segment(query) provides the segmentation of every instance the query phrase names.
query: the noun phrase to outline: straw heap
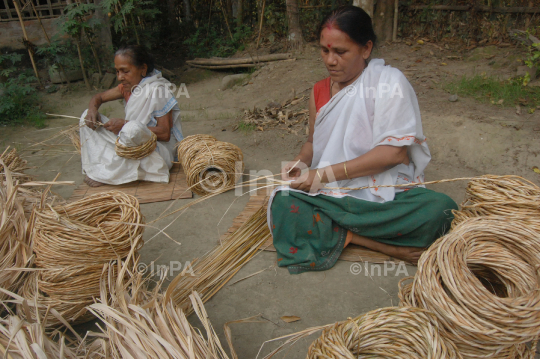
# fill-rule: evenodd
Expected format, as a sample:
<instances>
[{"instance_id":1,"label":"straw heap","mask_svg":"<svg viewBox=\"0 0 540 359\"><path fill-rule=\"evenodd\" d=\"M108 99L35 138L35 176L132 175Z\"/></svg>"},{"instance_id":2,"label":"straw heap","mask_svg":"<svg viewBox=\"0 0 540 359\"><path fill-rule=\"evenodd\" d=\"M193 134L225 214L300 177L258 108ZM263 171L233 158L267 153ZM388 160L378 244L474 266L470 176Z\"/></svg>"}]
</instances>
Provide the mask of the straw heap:
<instances>
[{"instance_id":1,"label":"straw heap","mask_svg":"<svg viewBox=\"0 0 540 359\"><path fill-rule=\"evenodd\" d=\"M189 296L195 290L201 294L203 302L207 301L229 281L258 251L271 235L267 227L266 214L267 208L263 206L254 214L225 242L199 260L192 261L195 277L185 273L181 273L171 281L165 295L165 302L173 302L181 308L188 315L192 310Z\"/></svg>"},{"instance_id":2,"label":"straw heap","mask_svg":"<svg viewBox=\"0 0 540 359\"><path fill-rule=\"evenodd\" d=\"M25 216L24 206L24 199L19 196L18 191L18 182L13 179L8 165L5 171L5 180L0 182L0 287L10 291L17 291L25 277L25 273L12 269L17 268L25 268L31 265L32 257L32 250L30 240L27 234L28 222ZM7 298L5 293L0 293L0 302ZM1 166L4 161L0 161Z\"/></svg>"},{"instance_id":3,"label":"straw heap","mask_svg":"<svg viewBox=\"0 0 540 359\"><path fill-rule=\"evenodd\" d=\"M147 283L143 281L141 274L134 270L127 276L131 278L129 282L121 283L125 275L126 266L125 264L116 280L111 274L108 281L109 285L108 291L110 295L106 294L107 281L102 282L102 294L101 303L90 305L89 310L102 320L105 326L102 333L108 338L110 358L119 359L125 358L142 359L152 359L183 358L204 359L208 358L223 359L228 358L209 320L201 300L196 292L191 293L189 298L196 313L203 326L206 333L206 339L198 329L193 328L182 311L169 302L165 302L160 290L163 281L159 282L157 287L152 292L147 289Z\"/></svg>"},{"instance_id":4,"label":"straw heap","mask_svg":"<svg viewBox=\"0 0 540 359\"><path fill-rule=\"evenodd\" d=\"M530 351L525 344L529 342L535 342L540 335L540 276L540 245L537 228L522 221L508 222L502 217L480 217L468 219L457 226L453 231L435 242L421 257L413 282L406 285L400 283L400 305L414 306L428 310L435 314L444 329L442 335L455 343L464 358L509 358L534 356L536 343Z\"/></svg>"},{"instance_id":5,"label":"straw heap","mask_svg":"<svg viewBox=\"0 0 540 359\"><path fill-rule=\"evenodd\" d=\"M521 221L540 222L540 187L529 181L519 176L491 176L487 175L471 180L468 184L465 199L461 205L461 210L457 211L453 211L455 218L452 224L452 229L465 220L472 217L487 216L504 216L506 221L521 220Z\"/></svg>"},{"instance_id":6,"label":"straw heap","mask_svg":"<svg viewBox=\"0 0 540 359\"><path fill-rule=\"evenodd\" d=\"M30 301L37 300L38 304L55 308L68 322L77 323L86 321L93 317L85 309L100 292L99 285L101 276L108 274L110 261L126 258L131 251L140 249L142 245L143 220L137 199L118 190L96 194L66 205L39 209L34 212L36 217L33 232L35 259L36 268L42 269L31 274L19 293ZM52 319L47 322L47 327L54 327L61 324L58 320ZM27 314L19 304L17 312L23 319ZM34 320L36 313L33 309L30 314ZM41 308L39 317L43 318L44 312Z\"/></svg>"},{"instance_id":7,"label":"straw heap","mask_svg":"<svg viewBox=\"0 0 540 359\"><path fill-rule=\"evenodd\" d=\"M17 152L15 148L10 149L9 145L0 156L0 181L3 181L5 178L5 167L11 171L11 177L19 180L22 182L30 181L32 177L22 172L27 168L27 161L22 159Z\"/></svg>"},{"instance_id":8,"label":"straw heap","mask_svg":"<svg viewBox=\"0 0 540 359\"><path fill-rule=\"evenodd\" d=\"M137 146L130 147L122 145L119 141L120 137L117 138L115 145L115 150L117 155L121 157L130 159L139 160L144 158L148 156L156 149L157 143L157 135L151 131L151 139L141 145Z\"/></svg>"},{"instance_id":9,"label":"straw heap","mask_svg":"<svg viewBox=\"0 0 540 359\"><path fill-rule=\"evenodd\" d=\"M215 137L208 135L193 135L185 138L178 145L178 158L186 175L187 183L194 192L200 195L204 195L218 191L227 188L233 188L237 180L241 178L244 169L243 156L242 151L236 146L230 143L218 141Z\"/></svg>"},{"instance_id":10,"label":"straw heap","mask_svg":"<svg viewBox=\"0 0 540 359\"><path fill-rule=\"evenodd\" d=\"M307 359L337 359L345 358L349 359L373 357L384 358L416 359L435 358L458 359L462 358L454 345L440 336L440 328L435 316L427 311L410 307L389 307L371 311L357 318L338 323L324 330L321 336L312 343L308 351Z\"/></svg>"},{"instance_id":11,"label":"straw heap","mask_svg":"<svg viewBox=\"0 0 540 359\"><path fill-rule=\"evenodd\" d=\"M20 172L24 171L27 167L26 168L27 161L22 159L17 153L17 150L14 148L9 151L10 147L9 145L0 156L0 159L5 163L0 165L0 172L4 172L4 164L12 172Z\"/></svg>"}]
</instances>

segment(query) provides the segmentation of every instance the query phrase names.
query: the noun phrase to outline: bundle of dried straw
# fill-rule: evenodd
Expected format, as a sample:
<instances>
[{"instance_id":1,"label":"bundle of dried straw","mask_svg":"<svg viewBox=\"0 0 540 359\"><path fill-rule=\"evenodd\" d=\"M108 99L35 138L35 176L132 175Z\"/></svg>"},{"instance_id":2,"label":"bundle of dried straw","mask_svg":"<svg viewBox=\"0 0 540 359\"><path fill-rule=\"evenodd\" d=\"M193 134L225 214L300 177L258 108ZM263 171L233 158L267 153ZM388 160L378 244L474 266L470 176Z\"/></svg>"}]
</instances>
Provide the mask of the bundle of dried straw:
<instances>
[{"instance_id":1,"label":"bundle of dried straw","mask_svg":"<svg viewBox=\"0 0 540 359\"><path fill-rule=\"evenodd\" d=\"M178 145L178 158L183 168L186 175L188 185L196 194L203 195L216 192L225 188L233 188L235 184L241 177L244 169L243 156L242 151L236 146L230 143L218 141L213 136L207 135L193 135L185 138Z\"/></svg>"},{"instance_id":2,"label":"bundle of dried straw","mask_svg":"<svg viewBox=\"0 0 540 359\"><path fill-rule=\"evenodd\" d=\"M3 162L3 164L0 164L0 172L4 172L4 166L6 166L10 171L15 172L20 172L24 171L27 167L26 168L27 161L22 159L18 154L16 149L14 148L9 151L10 147L9 145L0 156L0 158Z\"/></svg>"},{"instance_id":3,"label":"bundle of dried straw","mask_svg":"<svg viewBox=\"0 0 540 359\"><path fill-rule=\"evenodd\" d=\"M507 221L518 220L523 221L540 222L540 187L529 181L519 176L491 176L487 175L472 179L467 186L465 199L461 205L461 210L457 211L453 211L455 218L452 224L453 228L467 219L472 217L487 216L504 216Z\"/></svg>"},{"instance_id":4,"label":"bundle of dried straw","mask_svg":"<svg viewBox=\"0 0 540 359\"><path fill-rule=\"evenodd\" d=\"M26 273L19 271L31 265L32 257L32 250L30 240L27 232L28 224L23 205L25 200L19 196L17 182L12 177L8 166L6 164L5 173L5 180L0 182L0 287L10 291L15 291L20 287ZM0 293L0 301L7 299L4 293ZM0 160L0 166L4 162Z\"/></svg>"},{"instance_id":5,"label":"bundle of dried straw","mask_svg":"<svg viewBox=\"0 0 540 359\"><path fill-rule=\"evenodd\" d=\"M507 222L503 217L479 217L469 219L456 226L453 231L438 240L422 255L413 282L405 285L403 279L400 283L400 305L420 307L434 313L444 329L442 336L455 343L464 358L499 358L534 357L535 343L532 350L527 348L526 343L536 341L540 335L540 244L537 227L522 221Z\"/></svg>"},{"instance_id":6,"label":"bundle of dried straw","mask_svg":"<svg viewBox=\"0 0 540 359\"><path fill-rule=\"evenodd\" d=\"M149 291L142 275L133 269L128 275L131 279L123 284L122 280L125 276L126 265L124 265L117 278L110 274L109 281L102 281L102 294L101 303L90 305L89 310L102 320L105 325L102 333L108 338L110 358L119 359L125 358L142 359L190 358L197 359L215 358L213 359L228 358L209 320L199 295L195 292L191 293L189 297L193 307L206 332L206 338L199 330L192 327L184 313L170 302L165 302L160 290L162 280L153 291ZM108 284L109 295L104 287Z\"/></svg>"},{"instance_id":7,"label":"bundle of dried straw","mask_svg":"<svg viewBox=\"0 0 540 359\"><path fill-rule=\"evenodd\" d=\"M24 170L27 169L27 161L22 159L17 152L15 148L10 149L9 145L0 156L0 181L5 180L5 176L6 168L11 171L11 178L16 178L21 181L27 181L31 180L31 176L23 173Z\"/></svg>"},{"instance_id":8,"label":"bundle of dried straw","mask_svg":"<svg viewBox=\"0 0 540 359\"><path fill-rule=\"evenodd\" d=\"M109 262L126 258L131 251L140 249L142 245L143 220L136 197L117 191L110 191L89 196L81 200L60 206L39 208L35 212L35 221L32 233L34 242L35 264L39 270L33 273L19 292L21 296L42 305L46 308L50 306L56 309L68 322L77 323L86 321L92 317L85 309L100 292L100 278L109 272ZM63 324L54 318L47 322L47 326L53 327ZM17 309L19 316L24 317L28 314L19 304ZM43 318L46 311L39 309L39 317ZM34 319L37 313L33 309L30 314Z\"/></svg>"},{"instance_id":9,"label":"bundle of dried straw","mask_svg":"<svg viewBox=\"0 0 540 359\"><path fill-rule=\"evenodd\" d=\"M151 131L151 139L141 145L137 146L130 147L122 145L119 141L120 137L117 138L115 145L115 151L117 155L121 157L130 159L139 160L144 158L148 156L156 149L157 143L157 135Z\"/></svg>"},{"instance_id":10,"label":"bundle of dried straw","mask_svg":"<svg viewBox=\"0 0 540 359\"><path fill-rule=\"evenodd\" d=\"M10 315L5 318L0 319L0 354L2 358L13 359L45 359L49 358L70 359L98 359L107 357L107 344L105 340L99 339L84 342L75 332L71 332L76 339L73 339L60 332L49 336L43 323L26 321L15 315Z\"/></svg>"},{"instance_id":11,"label":"bundle of dried straw","mask_svg":"<svg viewBox=\"0 0 540 359\"><path fill-rule=\"evenodd\" d=\"M185 273L181 273L171 281L165 295L165 302L173 302L188 314L192 311L189 295L195 290L200 293L204 302L208 300L228 282L258 251L271 235L267 227L266 214L267 208L263 206L254 214L225 242L199 260L192 261L195 277Z\"/></svg>"},{"instance_id":12,"label":"bundle of dried straw","mask_svg":"<svg viewBox=\"0 0 540 359\"><path fill-rule=\"evenodd\" d=\"M341 322L325 329L320 337L312 343L308 351L307 359L337 359L345 358L349 359L373 357L384 358L416 359L435 358L458 359L462 358L454 344L443 338L439 333L440 328L435 316L427 311L410 307L389 307L371 311L354 319Z\"/></svg>"}]
</instances>

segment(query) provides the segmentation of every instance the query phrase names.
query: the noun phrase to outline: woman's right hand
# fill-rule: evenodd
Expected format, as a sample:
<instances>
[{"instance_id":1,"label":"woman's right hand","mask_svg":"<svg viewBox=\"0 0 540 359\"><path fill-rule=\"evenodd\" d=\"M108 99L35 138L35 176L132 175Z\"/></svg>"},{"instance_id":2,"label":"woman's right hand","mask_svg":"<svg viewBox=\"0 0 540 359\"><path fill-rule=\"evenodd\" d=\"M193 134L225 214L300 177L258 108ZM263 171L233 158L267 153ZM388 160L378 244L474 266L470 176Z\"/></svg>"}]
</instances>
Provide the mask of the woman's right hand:
<instances>
[{"instance_id":1,"label":"woman's right hand","mask_svg":"<svg viewBox=\"0 0 540 359\"><path fill-rule=\"evenodd\" d=\"M99 112L95 111L88 111L86 116L85 119L86 125L93 130L95 130L97 127L97 123L100 123L101 121Z\"/></svg>"},{"instance_id":2,"label":"woman's right hand","mask_svg":"<svg viewBox=\"0 0 540 359\"><path fill-rule=\"evenodd\" d=\"M281 177L283 181L291 181L297 179L301 174L301 168L299 167L302 163L298 161L291 161L284 166L281 171Z\"/></svg>"}]
</instances>

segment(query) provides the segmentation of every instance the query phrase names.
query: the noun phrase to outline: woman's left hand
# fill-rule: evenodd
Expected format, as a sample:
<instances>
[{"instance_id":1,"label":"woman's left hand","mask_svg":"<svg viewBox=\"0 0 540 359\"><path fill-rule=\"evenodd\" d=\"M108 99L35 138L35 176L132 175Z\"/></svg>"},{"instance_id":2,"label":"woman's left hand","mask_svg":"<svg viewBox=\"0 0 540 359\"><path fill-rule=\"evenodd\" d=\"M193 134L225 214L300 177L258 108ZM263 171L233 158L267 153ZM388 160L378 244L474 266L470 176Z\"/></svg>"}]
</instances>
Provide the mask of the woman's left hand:
<instances>
[{"instance_id":1,"label":"woman's left hand","mask_svg":"<svg viewBox=\"0 0 540 359\"><path fill-rule=\"evenodd\" d=\"M126 122L124 119L117 118L113 118L103 125L103 126L106 130L110 131L117 135L123 127Z\"/></svg>"},{"instance_id":2,"label":"woman's left hand","mask_svg":"<svg viewBox=\"0 0 540 359\"><path fill-rule=\"evenodd\" d=\"M311 193L315 193L319 190L324 187L325 184L321 182L319 175L317 174L317 170L309 170L309 171L300 176L299 178L294 181L290 183L290 188L297 189L302 191Z\"/></svg>"}]
</instances>

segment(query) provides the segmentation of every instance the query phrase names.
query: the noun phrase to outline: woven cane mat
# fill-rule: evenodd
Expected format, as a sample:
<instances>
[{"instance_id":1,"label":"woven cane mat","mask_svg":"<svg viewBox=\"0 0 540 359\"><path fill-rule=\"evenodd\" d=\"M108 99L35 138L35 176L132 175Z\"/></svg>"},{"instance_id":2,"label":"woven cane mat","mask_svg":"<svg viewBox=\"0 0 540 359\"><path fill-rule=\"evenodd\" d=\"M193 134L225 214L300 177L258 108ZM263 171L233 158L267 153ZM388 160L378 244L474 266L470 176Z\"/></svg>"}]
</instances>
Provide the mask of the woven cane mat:
<instances>
[{"instance_id":1,"label":"woven cane mat","mask_svg":"<svg viewBox=\"0 0 540 359\"><path fill-rule=\"evenodd\" d=\"M350 244L343 251L339 258L341 260L356 262L362 261L372 263L379 263L390 262L399 263L399 260L384 254L367 249L367 248L352 244ZM233 233L255 213L262 205L266 206L269 198L265 190L260 190L256 195L252 195L243 211L233 220L233 223L226 233L221 236L220 241L226 241L232 233ZM272 237L270 237L263 247L267 251L276 251L272 243Z\"/></svg>"},{"instance_id":2,"label":"woven cane mat","mask_svg":"<svg viewBox=\"0 0 540 359\"><path fill-rule=\"evenodd\" d=\"M121 185L106 185L98 187L90 187L84 182L75 189L68 201L75 201L96 193L106 192L112 190L120 191L135 196L139 201L139 203L150 203L173 200L179 198L193 198L193 193L187 190L189 187L186 181L186 177L180 165L175 163L170 171L170 179L169 183L161 183L142 181L137 181Z\"/></svg>"}]
</instances>

